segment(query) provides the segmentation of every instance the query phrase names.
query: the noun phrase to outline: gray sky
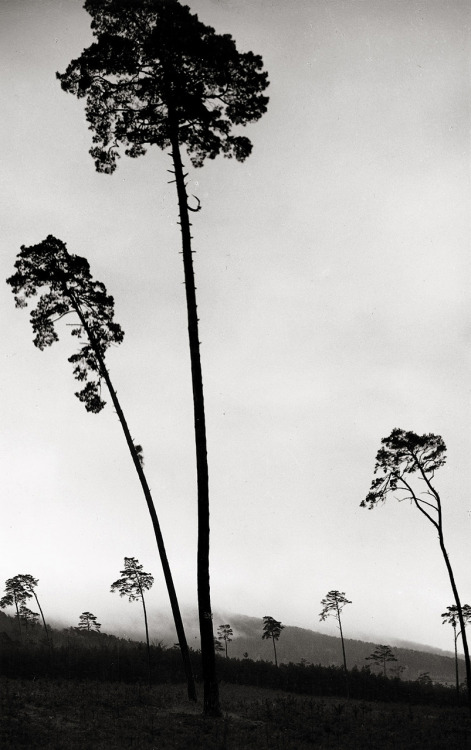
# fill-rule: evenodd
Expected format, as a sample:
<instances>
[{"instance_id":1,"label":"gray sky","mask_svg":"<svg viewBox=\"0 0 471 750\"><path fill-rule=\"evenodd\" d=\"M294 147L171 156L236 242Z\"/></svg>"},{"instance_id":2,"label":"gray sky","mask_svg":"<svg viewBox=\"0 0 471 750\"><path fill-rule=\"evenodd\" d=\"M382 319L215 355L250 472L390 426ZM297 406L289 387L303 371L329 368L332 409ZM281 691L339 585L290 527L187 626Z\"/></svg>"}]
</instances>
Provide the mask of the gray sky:
<instances>
[{"instance_id":1,"label":"gray sky","mask_svg":"<svg viewBox=\"0 0 471 750\"><path fill-rule=\"evenodd\" d=\"M434 530L410 504L391 501L372 512L358 507L369 489L377 448L393 427L441 434L448 446L448 462L435 479L443 499L446 539L462 600L471 604L469 545L471 529L470 470L469 247L470 3L453 0L187 0L192 10L220 33L232 33L240 49L262 54L270 80L268 113L246 131L255 148L244 165L220 158L190 173L190 189L203 203L193 222L207 420L211 501L211 577L214 610L278 618L284 623L335 634L333 622L319 623L320 601L330 588L342 590L353 603L344 612L344 635L387 642L396 636L451 649L452 629L441 625L440 613L454 602ZM11 275L19 245L37 243L51 233L66 242L70 251L88 257L94 274L116 298L116 317L126 332L124 343L107 357L110 371L136 441L141 445L182 608L196 607L196 484L190 371L175 189L169 181L170 157L155 149L136 161L124 157L112 178L94 171L83 101L62 92L55 76L92 41L88 15L75 0L3 0L0 6L2 117L1 198L2 245L0 279ZM47 617L75 625L82 610L94 611L106 632L140 622L139 610L107 592L127 556L136 556L157 579L148 601L154 612L153 638L169 607L147 509L116 417L110 405L99 415L88 415L73 394L77 388L67 358L76 349L64 324L60 343L41 353L33 347L28 312L16 310L8 286L0 292L2 345L1 452L3 494L0 579L27 572L40 579L39 594Z\"/></svg>"}]
</instances>

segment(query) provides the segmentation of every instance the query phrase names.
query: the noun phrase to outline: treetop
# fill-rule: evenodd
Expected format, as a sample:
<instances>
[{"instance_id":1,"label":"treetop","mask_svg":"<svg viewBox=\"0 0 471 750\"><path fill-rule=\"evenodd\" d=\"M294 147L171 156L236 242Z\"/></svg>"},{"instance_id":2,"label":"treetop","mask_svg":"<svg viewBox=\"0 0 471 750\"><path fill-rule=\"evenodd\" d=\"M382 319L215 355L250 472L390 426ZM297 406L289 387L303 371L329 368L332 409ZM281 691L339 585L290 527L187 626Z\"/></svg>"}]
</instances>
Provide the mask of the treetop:
<instances>
[{"instance_id":1,"label":"treetop","mask_svg":"<svg viewBox=\"0 0 471 750\"><path fill-rule=\"evenodd\" d=\"M91 339L103 359L106 351L111 345L121 343L124 336L122 329L114 320L114 299L107 292L104 284L93 279L88 262L85 258L68 253L65 243L50 235L40 243L29 247L22 246L15 263L16 273L7 280L15 295L16 306L22 308L27 307L29 299L42 292L36 307L29 316L35 336L33 340L34 345L42 350L60 340L54 324L70 313L78 313L79 321L71 328L71 334L79 339L85 334L88 338L77 353L72 355L68 361L75 365L73 373L76 379L86 384L76 395L85 405L87 411L100 412L106 403L101 399L101 366Z\"/></svg>"},{"instance_id":2,"label":"treetop","mask_svg":"<svg viewBox=\"0 0 471 750\"><path fill-rule=\"evenodd\" d=\"M373 480L368 495L361 503L361 507L373 508L380 502L384 502L388 493L397 489L410 490L406 476L417 472L428 485L436 470L446 463L446 447L442 438L438 435L431 434L417 435L416 433L395 428L388 437L381 440L382 446L377 453L374 470L374 474L382 474Z\"/></svg>"},{"instance_id":3,"label":"treetop","mask_svg":"<svg viewBox=\"0 0 471 750\"><path fill-rule=\"evenodd\" d=\"M268 82L261 57L250 52L240 54L230 34L216 34L215 30L199 21L198 16L175 0L86 0L84 7L92 17L91 29L97 41L83 51L79 57L71 62L64 73L56 73L64 90L86 100L86 116L94 135L91 153L98 171L111 174L115 170L121 143L127 156L136 157L144 154L148 146L154 144L163 149L170 147L173 132L180 144L185 144L192 164L199 168L206 158L215 158L219 153L242 161L251 153L252 144L248 138L232 133L233 126L244 126L259 119L266 110L268 99L263 94Z\"/></svg>"}]
</instances>

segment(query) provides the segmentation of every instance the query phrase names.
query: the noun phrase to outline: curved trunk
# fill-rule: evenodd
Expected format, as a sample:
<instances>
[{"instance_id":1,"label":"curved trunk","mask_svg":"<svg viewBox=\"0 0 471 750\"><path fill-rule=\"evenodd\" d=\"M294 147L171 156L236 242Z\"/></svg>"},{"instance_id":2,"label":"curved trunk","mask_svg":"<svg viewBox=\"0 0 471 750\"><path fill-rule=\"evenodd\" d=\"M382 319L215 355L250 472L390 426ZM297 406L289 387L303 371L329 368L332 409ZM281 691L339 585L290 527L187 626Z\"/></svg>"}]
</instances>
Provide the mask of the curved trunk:
<instances>
[{"instance_id":1,"label":"curved trunk","mask_svg":"<svg viewBox=\"0 0 471 750\"><path fill-rule=\"evenodd\" d=\"M51 644L52 645L50 640L48 631L43 612L41 607L37 596L34 590L32 590L32 592L34 596L41 615L42 620L44 628L46 635L46 637L49 648L51 648Z\"/></svg>"},{"instance_id":2,"label":"curved trunk","mask_svg":"<svg viewBox=\"0 0 471 750\"><path fill-rule=\"evenodd\" d=\"M439 533L439 539L440 545L447 569L458 613L458 617L460 624L465 661L468 699L468 707L471 713L471 666L464 619L460 600L454 578L454 575L452 569L444 543L442 530L440 526Z\"/></svg>"},{"instance_id":3,"label":"curved trunk","mask_svg":"<svg viewBox=\"0 0 471 750\"><path fill-rule=\"evenodd\" d=\"M272 634L272 638L274 650L275 665L276 667L278 666L277 661L277 656L276 649L275 638Z\"/></svg>"},{"instance_id":4,"label":"curved trunk","mask_svg":"<svg viewBox=\"0 0 471 750\"><path fill-rule=\"evenodd\" d=\"M197 581L199 620L204 688L204 714L220 717L219 692L216 674L216 665L210 591L209 562L209 543L210 537L209 514L209 484L205 416L196 297L192 253L188 202L183 169L178 139L178 129L174 126L171 130L171 139L172 153L179 208L179 214L182 237L182 250L186 296L193 396L198 498L198 526Z\"/></svg>"},{"instance_id":5,"label":"curved trunk","mask_svg":"<svg viewBox=\"0 0 471 750\"><path fill-rule=\"evenodd\" d=\"M100 372L105 381L118 417L142 487L152 521L158 549L169 596L187 681L188 698L193 701L197 700L195 686L187 642L172 576L158 519L150 490L136 449L116 393L113 387L99 347L85 320L79 305L71 293L66 290L85 330L95 353L100 366Z\"/></svg>"}]
</instances>

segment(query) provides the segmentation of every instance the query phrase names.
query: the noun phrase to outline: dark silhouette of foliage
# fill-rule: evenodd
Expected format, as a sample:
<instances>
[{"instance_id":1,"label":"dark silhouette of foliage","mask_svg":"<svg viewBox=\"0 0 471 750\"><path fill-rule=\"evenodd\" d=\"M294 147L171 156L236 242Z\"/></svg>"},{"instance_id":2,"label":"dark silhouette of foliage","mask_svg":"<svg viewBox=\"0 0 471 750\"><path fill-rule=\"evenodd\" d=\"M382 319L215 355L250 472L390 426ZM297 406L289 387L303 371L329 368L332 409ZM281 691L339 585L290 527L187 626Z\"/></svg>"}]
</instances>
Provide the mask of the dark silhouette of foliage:
<instances>
[{"instance_id":1,"label":"dark silhouette of foliage","mask_svg":"<svg viewBox=\"0 0 471 750\"><path fill-rule=\"evenodd\" d=\"M219 154L242 161L252 152L249 138L233 133L233 129L258 120L266 110L267 100L263 93L268 84L266 73L262 71L262 59L251 52L239 53L230 34L218 35L185 6L173 0L87 0L84 7L92 17L92 29L96 41L68 66L65 72L57 75L64 90L86 100L86 117L94 134L91 154L99 172L113 173L122 148L129 157L141 156L151 144L171 151L178 200L186 295L193 394L198 496L198 555L197 559L198 601L204 680L204 713L220 716L219 696L216 671L209 576L209 487L205 414L189 211L200 210L200 201L195 209L189 206L180 147L185 146L191 162L196 168Z\"/></svg>"},{"instance_id":2,"label":"dark silhouette of foliage","mask_svg":"<svg viewBox=\"0 0 471 750\"><path fill-rule=\"evenodd\" d=\"M447 611L441 614L442 620L442 624L451 624L453 628L454 640L455 670L455 677L457 697L457 700L459 704L460 694L459 669L458 663L457 640L462 631L458 631L459 620L458 615L458 609L455 604L447 607ZM463 619L466 624L471 621L471 606L463 603L462 608Z\"/></svg>"},{"instance_id":3,"label":"dark silhouette of foliage","mask_svg":"<svg viewBox=\"0 0 471 750\"><path fill-rule=\"evenodd\" d=\"M18 615L14 615L17 617L24 623L26 631L29 626L34 628L38 623L39 617L40 617L39 613L34 612L31 610L22 602L19 608Z\"/></svg>"},{"instance_id":4,"label":"dark silhouette of foliage","mask_svg":"<svg viewBox=\"0 0 471 750\"><path fill-rule=\"evenodd\" d=\"M281 622L277 621L272 617L268 616L263 616L263 630L262 639L272 639L274 652L275 666L278 666L277 657L276 646L276 642L279 638L284 627Z\"/></svg>"},{"instance_id":5,"label":"dark silhouette of foliage","mask_svg":"<svg viewBox=\"0 0 471 750\"><path fill-rule=\"evenodd\" d=\"M228 643L232 641L233 630L229 624L221 624L218 628L218 644L219 642L222 648L220 641L224 641L224 647L226 658L228 657Z\"/></svg>"},{"instance_id":6,"label":"dark silhouette of foliage","mask_svg":"<svg viewBox=\"0 0 471 750\"><path fill-rule=\"evenodd\" d=\"M153 576L143 570L143 567L135 557L124 557L124 570L120 571L120 578L111 584L111 593L118 591L121 597L126 596L130 602L141 600L144 617L148 658L149 676L149 683L151 679L151 671L150 648L147 614L145 602L144 591L148 590L152 587L154 580Z\"/></svg>"},{"instance_id":7,"label":"dark silhouette of foliage","mask_svg":"<svg viewBox=\"0 0 471 750\"><path fill-rule=\"evenodd\" d=\"M371 655L366 657L366 660L372 662L373 666L380 666L383 670L383 674L386 678L386 668L387 663L392 662L398 662L397 657L393 653L391 647L387 645L379 645Z\"/></svg>"},{"instance_id":8,"label":"dark silhouette of foliage","mask_svg":"<svg viewBox=\"0 0 471 750\"><path fill-rule=\"evenodd\" d=\"M379 502L384 502L391 492L400 500L409 499L414 505L434 527L437 532L440 546L447 570L456 605L458 620L460 624L466 668L468 699L468 705L471 713L471 665L462 607L449 557L444 542L442 505L440 496L432 482L438 469L446 463L446 446L441 436L430 434L419 435L395 428L387 438L383 438L381 442L383 447L377 453L374 472L376 476L371 483L370 490L360 507L374 508Z\"/></svg>"},{"instance_id":9,"label":"dark silhouette of foliage","mask_svg":"<svg viewBox=\"0 0 471 750\"><path fill-rule=\"evenodd\" d=\"M21 635L21 621L27 626L29 622L33 624L38 616L27 608L25 602L33 596L40 611L46 637L49 646L51 645L47 626L41 606L35 590L39 581L29 574L19 574L7 580L5 586L5 595L0 601L0 608L7 606L14 605L16 610L16 616L18 620L18 626Z\"/></svg>"},{"instance_id":10,"label":"dark silhouette of foliage","mask_svg":"<svg viewBox=\"0 0 471 750\"><path fill-rule=\"evenodd\" d=\"M13 577L15 578L7 579L5 583L5 594L0 600L0 608L4 609L8 606L14 606L16 610L16 614L20 636L20 638L22 633L21 624L21 620L19 610L20 606L31 596L25 590L18 578L18 576Z\"/></svg>"},{"instance_id":11,"label":"dark silhouette of foliage","mask_svg":"<svg viewBox=\"0 0 471 750\"><path fill-rule=\"evenodd\" d=\"M90 612L86 611L81 614L79 618L78 628L83 631L87 631L88 632L92 631L99 632L101 628L101 623L97 623L97 617Z\"/></svg>"},{"instance_id":12,"label":"dark silhouette of foliage","mask_svg":"<svg viewBox=\"0 0 471 750\"><path fill-rule=\"evenodd\" d=\"M71 330L71 334L79 339L86 338L78 352L68 358L75 365L74 374L78 382L85 382L83 389L76 394L89 412L99 413L105 404L101 396L101 384L104 379L119 419L149 510L166 583L187 677L189 699L196 700L196 693L185 633L165 547L154 503L143 468L142 446L134 444L129 428L105 363L105 355L109 347L122 342L124 334L119 324L114 321L114 300L107 292L105 285L93 279L88 262L85 258L68 253L65 243L50 235L41 243L28 247L22 246L15 265L16 273L6 281L12 288L17 306L23 308L27 306L29 299L42 292L36 307L30 314L33 330L36 335L33 341L38 348L43 349L59 339L54 325L68 314L76 315L78 320Z\"/></svg>"},{"instance_id":13,"label":"dark silhouette of foliage","mask_svg":"<svg viewBox=\"0 0 471 750\"><path fill-rule=\"evenodd\" d=\"M321 621L325 621L329 615L337 619L341 640L344 670L346 683L347 695L349 694L349 689L348 674L346 658L345 647L341 618L341 613L345 605L353 602L345 598L345 592L341 592L337 590L332 590L327 593L325 598L320 601L323 608L319 616Z\"/></svg>"}]
</instances>

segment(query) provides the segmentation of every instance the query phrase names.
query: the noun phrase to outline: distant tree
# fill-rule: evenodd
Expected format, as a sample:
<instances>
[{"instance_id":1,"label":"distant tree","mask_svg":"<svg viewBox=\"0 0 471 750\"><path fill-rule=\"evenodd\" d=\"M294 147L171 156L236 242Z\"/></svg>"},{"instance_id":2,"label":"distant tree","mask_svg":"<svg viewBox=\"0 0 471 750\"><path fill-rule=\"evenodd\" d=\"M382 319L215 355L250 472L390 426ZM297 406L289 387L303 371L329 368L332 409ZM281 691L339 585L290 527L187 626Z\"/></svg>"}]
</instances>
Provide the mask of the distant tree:
<instances>
[{"instance_id":1,"label":"distant tree","mask_svg":"<svg viewBox=\"0 0 471 750\"><path fill-rule=\"evenodd\" d=\"M433 682L430 676L429 672L421 672L417 677L416 682L424 686L429 686L433 685Z\"/></svg>"},{"instance_id":2,"label":"distant tree","mask_svg":"<svg viewBox=\"0 0 471 750\"><path fill-rule=\"evenodd\" d=\"M81 383L86 383L75 395L85 404L86 411L98 414L106 404L102 398L101 385L105 382L119 420L144 494L151 519L166 583L186 674L189 698L196 701L196 693L188 647L176 593L161 530L150 489L143 468L142 446L134 444L129 428L105 363L105 354L109 347L122 342L124 334L119 324L114 321L114 298L108 295L105 285L93 279L88 262L85 258L68 253L65 243L50 235L42 243L29 247L22 246L15 265L16 273L7 280L15 295L16 307L23 308L27 306L29 298L43 292L30 317L35 337L32 342L41 350L58 340L55 324L66 315L73 314L79 319L71 330L71 334L79 339L85 335L87 341L68 360L75 365L74 376Z\"/></svg>"},{"instance_id":3,"label":"distant tree","mask_svg":"<svg viewBox=\"0 0 471 750\"><path fill-rule=\"evenodd\" d=\"M229 624L221 624L218 628L218 636L219 642L224 640L225 648L225 654L227 659L228 653L228 643L232 641L233 630Z\"/></svg>"},{"instance_id":4,"label":"distant tree","mask_svg":"<svg viewBox=\"0 0 471 750\"><path fill-rule=\"evenodd\" d=\"M390 668L390 674L400 679L405 671L406 667L402 665L398 665Z\"/></svg>"},{"instance_id":5,"label":"distant tree","mask_svg":"<svg viewBox=\"0 0 471 750\"><path fill-rule=\"evenodd\" d=\"M275 665L278 666L277 661L276 642L279 638L284 627L280 622L269 616L263 616L263 624L264 622L263 630L262 639L272 639L273 644L274 652Z\"/></svg>"},{"instance_id":6,"label":"distant tree","mask_svg":"<svg viewBox=\"0 0 471 750\"><path fill-rule=\"evenodd\" d=\"M33 627L38 624L38 620L40 616L39 613L36 613L31 610L22 602L19 608L18 615L19 619L25 624L25 629L27 630L29 625Z\"/></svg>"},{"instance_id":7,"label":"distant tree","mask_svg":"<svg viewBox=\"0 0 471 750\"><path fill-rule=\"evenodd\" d=\"M78 629L89 632L94 631L98 633L101 627L101 624L97 622L97 617L90 612L87 611L82 613L79 618Z\"/></svg>"},{"instance_id":8,"label":"distant tree","mask_svg":"<svg viewBox=\"0 0 471 750\"><path fill-rule=\"evenodd\" d=\"M14 606L16 610L16 616L18 623L20 638L22 634L21 621L19 610L21 604L32 595L27 593L16 575L16 577L6 580L5 585L5 594L0 600L0 608L4 609L8 606Z\"/></svg>"},{"instance_id":9,"label":"distant tree","mask_svg":"<svg viewBox=\"0 0 471 750\"><path fill-rule=\"evenodd\" d=\"M121 577L111 584L111 593L118 591L121 597L126 596L130 602L137 601L141 601L143 608L145 626L147 650L148 662L148 669L149 683L151 679L151 671L150 648L148 625L145 601L144 592L152 587L154 580L153 576L143 570L143 567L135 557L124 557L124 570L120 571Z\"/></svg>"},{"instance_id":10,"label":"distant tree","mask_svg":"<svg viewBox=\"0 0 471 750\"><path fill-rule=\"evenodd\" d=\"M385 502L388 495L399 493L398 500L408 499L433 526L437 532L440 546L447 570L457 609L457 615L461 631L465 660L469 709L471 713L471 665L462 607L449 557L444 542L442 505L440 495L432 483L436 471L446 463L446 446L441 436L432 434L417 435L416 433L395 428L387 438L383 438L381 442L383 447L377 453L374 473L381 475L373 479L368 496L361 502L361 507L373 508L381 502Z\"/></svg>"},{"instance_id":11,"label":"distant tree","mask_svg":"<svg viewBox=\"0 0 471 750\"><path fill-rule=\"evenodd\" d=\"M349 689L348 674L344 641L341 617L341 613L345 605L353 603L345 597L345 592L341 592L337 590L332 590L327 593L325 598L320 601L323 608L319 616L321 621L325 621L328 616L332 616L337 620L340 634L343 658L343 662L347 693L349 696Z\"/></svg>"},{"instance_id":12,"label":"distant tree","mask_svg":"<svg viewBox=\"0 0 471 750\"><path fill-rule=\"evenodd\" d=\"M459 624L458 615L458 610L455 604L447 607L447 611L441 614L442 620L442 624L451 624L453 628L454 638L455 670L455 679L457 695L457 700L459 703L460 693L459 670L457 646L457 640L462 631L456 632ZM471 620L471 606L463 603L462 608L463 618L466 626Z\"/></svg>"},{"instance_id":13,"label":"distant tree","mask_svg":"<svg viewBox=\"0 0 471 750\"><path fill-rule=\"evenodd\" d=\"M216 638L214 640L214 644L215 652L224 652L224 648L220 641Z\"/></svg>"},{"instance_id":14,"label":"distant tree","mask_svg":"<svg viewBox=\"0 0 471 750\"><path fill-rule=\"evenodd\" d=\"M249 655L247 651L243 653L243 659L248 659L249 657Z\"/></svg>"},{"instance_id":15,"label":"distant tree","mask_svg":"<svg viewBox=\"0 0 471 750\"><path fill-rule=\"evenodd\" d=\"M373 662L373 666L377 666L382 667L384 676L386 676L386 664L390 662L398 662L389 645L379 645L371 655L365 658L368 662L368 660Z\"/></svg>"},{"instance_id":16,"label":"distant tree","mask_svg":"<svg viewBox=\"0 0 471 750\"><path fill-rule=\"evenodd\" d=\"M20 574L15 577L21 587L22 586L28 598L33 596L39 609L43 624L46 637L49 647L52 645L51 642L48 629L40 603L35 590L39 581L29 574Z\"/></svg>"},{"instance_id":17,"label":"distant tree","mask_svg":"<svg viewBox=\"0 0 471 750\"><path fill-rule=\"evenodd\" d=\"M243 161L252 152L249 138L232 134L232 129L258 120L266 110L267 98L262 95L268 84L266 72L262 72L262 59L252 53L239 53L231 36L215 34L214 29L201 23L188 7L172 0L86 0L84 7L93 18L92 29L96 41L69 64L65 73L57 75L64 90L86 100L86 116L94 135L91 153L98 171L111 174L115 170L120 146L129 157L139 157L151 145L170 150L177 192L182 242L193 394L198 496L198 601L204 687L204 714L221 715L216 673L209 576L209 489L205 416L198 322L192 252L190 211L200 210L189 205L181 148L185 146L192 164L199 168L207 158L214 159L219 153Z\"/></svg>"}]
</instances>

